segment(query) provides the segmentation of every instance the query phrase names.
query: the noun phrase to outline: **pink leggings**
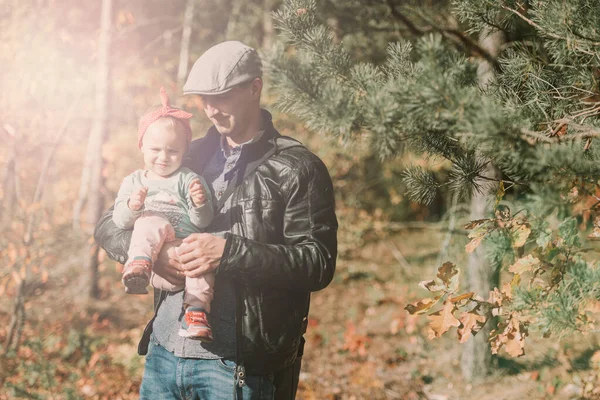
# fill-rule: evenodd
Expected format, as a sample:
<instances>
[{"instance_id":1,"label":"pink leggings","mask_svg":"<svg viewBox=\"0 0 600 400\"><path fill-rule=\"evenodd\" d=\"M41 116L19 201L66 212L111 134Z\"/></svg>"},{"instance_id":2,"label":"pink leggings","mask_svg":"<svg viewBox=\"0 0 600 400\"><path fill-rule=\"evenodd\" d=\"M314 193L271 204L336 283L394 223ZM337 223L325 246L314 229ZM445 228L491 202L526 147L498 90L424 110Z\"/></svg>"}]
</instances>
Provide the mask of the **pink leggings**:
<instances>
[{"instance_id":1,"label":"pink leggings","mask_svg":"<svg viewBox=\"0 0 600 400\"><path fill-rule=\"evenodd\" d=\"M135 223L128 253L128 260L133 261L135 257L146 257L151 259L153 264L155 262L164 242L169 242L175 240L175 233L173 228L167 219L158 213L146 212L135 221ZM206 274L199 278L192 278L186 277L185 286L184 305L203 308L208 313L210 313L210 305L213 298L214 274ZM183 287L174 285L156 274L152 273L150 281L151 285L156 288L169 291L174 291L181 290Z\"/></svg>"}]
</instances>

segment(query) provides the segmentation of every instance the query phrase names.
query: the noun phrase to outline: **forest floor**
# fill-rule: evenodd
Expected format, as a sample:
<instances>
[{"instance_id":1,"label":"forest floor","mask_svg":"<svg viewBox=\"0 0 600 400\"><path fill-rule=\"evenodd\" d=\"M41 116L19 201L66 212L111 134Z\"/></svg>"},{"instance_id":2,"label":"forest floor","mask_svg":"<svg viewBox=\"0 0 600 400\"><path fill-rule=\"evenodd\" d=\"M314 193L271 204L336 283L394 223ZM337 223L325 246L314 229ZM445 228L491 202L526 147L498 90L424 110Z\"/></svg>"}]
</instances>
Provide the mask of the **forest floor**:
<instances>
[{"instance_id":1,"label":"forest floor","mask_svg":"<svg viewBox=\"0 0 600 400\"><path fill-rule=\"evenodd\" d=\"M403 309L407 303L423 297L424 293L417 285L418 281L432 278L435 274L436 252L432 252L440 241L435 232L411 230L387 240L364 246L359 255L351 260L340 259L334 280L328 288L313 295L298 398L306 400L419 399L441 400L470 399L574 399L592 391L600 373L600 336L574 336L564 339L541 339L536 331L526 341L526 355L517 359L500 356L492 376L476 384L468 384L460 377L460 347L454 330L433 341L427 339L426 318L409 316ZM1 359L0 376L8 376L0 393L0 399L26 398L37 399L136 399L143 370L143 358L136 355L136 346L144 325L151 315L152 296L126 296L119 281L118 267L108 259L103 263L100 300L90 302L77 300L86 297L77 271L77 256L52 272L46 283L31 289L26 305L27 317L18 351ZM9 289L2 297L0 320L0 344L4 342L11 315L13 293Z\"/></svg>"}]
</instances>

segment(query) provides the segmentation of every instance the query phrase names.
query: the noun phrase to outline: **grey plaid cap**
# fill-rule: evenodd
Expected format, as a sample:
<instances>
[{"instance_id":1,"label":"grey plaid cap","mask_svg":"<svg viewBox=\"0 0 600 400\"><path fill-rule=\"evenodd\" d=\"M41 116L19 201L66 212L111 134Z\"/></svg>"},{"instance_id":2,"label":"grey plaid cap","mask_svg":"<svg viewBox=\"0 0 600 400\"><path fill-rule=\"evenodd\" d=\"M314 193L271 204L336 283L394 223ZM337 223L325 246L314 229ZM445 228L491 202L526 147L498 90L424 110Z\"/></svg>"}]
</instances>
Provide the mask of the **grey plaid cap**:
<instances>
[{"instance_id":1,"label":"grey plaid cap","mask_svg":"<svg viewBox=\"0 0 600 400\"><path fill-rule=\"evenodd\" d=\"M258 77L262 77L262 62L256 50L238 41L227 41L216 45L207 50L193 65L183 89L184 94L216 95L227 92L237 85L251 81Z\"/></svg>"}]
</instances>

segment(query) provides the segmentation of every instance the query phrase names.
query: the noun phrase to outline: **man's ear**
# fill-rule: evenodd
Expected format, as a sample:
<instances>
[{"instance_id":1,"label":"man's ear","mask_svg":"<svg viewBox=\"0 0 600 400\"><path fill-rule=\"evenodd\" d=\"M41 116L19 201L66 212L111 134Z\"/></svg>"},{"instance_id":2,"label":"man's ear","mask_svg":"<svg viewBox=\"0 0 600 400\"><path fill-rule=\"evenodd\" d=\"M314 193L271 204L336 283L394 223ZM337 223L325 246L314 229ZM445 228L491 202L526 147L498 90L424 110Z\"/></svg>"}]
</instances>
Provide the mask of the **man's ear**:
<instances>
[{"instance_id":1,"label":"man's ear","mask_svg":"<svg viewBox=\"0 0 600 400\"><path fill-rule=\"evenodd\" d=\"M251 86L251 90L252 96L256 96L260 97L263 85L263 82L261 78L255 78L252 82Z\"/></svg>"}]
</instances>

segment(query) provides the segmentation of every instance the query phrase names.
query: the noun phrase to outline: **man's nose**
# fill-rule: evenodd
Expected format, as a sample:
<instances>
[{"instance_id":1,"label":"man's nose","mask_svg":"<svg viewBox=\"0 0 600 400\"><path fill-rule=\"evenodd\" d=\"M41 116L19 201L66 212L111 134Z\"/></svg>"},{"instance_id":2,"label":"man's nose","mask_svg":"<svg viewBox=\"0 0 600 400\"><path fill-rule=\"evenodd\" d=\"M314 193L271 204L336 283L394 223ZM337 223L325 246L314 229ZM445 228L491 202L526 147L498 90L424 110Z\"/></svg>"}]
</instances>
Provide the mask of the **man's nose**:
<instances>
[{"instance_id":1,"label":"man's nose","mask_svg":"<svg viewBox=\"0 0 600 400\"><path fill-rule=\"evenodd\" d=\"M210 118L219 113L219 111L214 105L209 102L206 102L205 100L204 106L206 115Z\"/></svg>"}]
</instances>

